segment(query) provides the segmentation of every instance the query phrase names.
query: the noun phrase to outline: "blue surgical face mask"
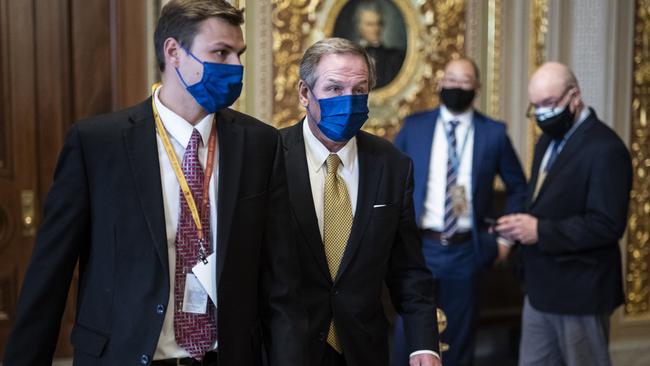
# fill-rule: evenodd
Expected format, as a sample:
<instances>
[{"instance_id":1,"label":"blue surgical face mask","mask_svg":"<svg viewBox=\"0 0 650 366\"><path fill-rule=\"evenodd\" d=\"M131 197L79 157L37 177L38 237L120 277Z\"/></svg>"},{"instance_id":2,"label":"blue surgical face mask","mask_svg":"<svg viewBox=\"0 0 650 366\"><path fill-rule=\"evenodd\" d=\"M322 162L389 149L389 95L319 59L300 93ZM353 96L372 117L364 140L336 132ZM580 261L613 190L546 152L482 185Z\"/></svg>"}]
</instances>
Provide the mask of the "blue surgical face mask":
<instances>
[{"instance_id":1,"label":"blue surgical face mask","mask_svg":"<svg viewBox=\"0 0 650 366\"><path fill-rule=\"evenodd\" d=\"M368 117L368 94L360 95L346 95L322 99L318 99L320 110L320 121L317 126L323 134L333 141L340 142L348 141L358 133Z\"/></svg>"},{"instance_id":2,"label":"blue surgical face mask","mask_svg":"<svg viewBox=\"0 0 650 366\"><path fill-rule=\"evenodd\" d=\"M188 91L201 106L209 113L214 113L219 110L230 106L237 100L241 93L242 88L243 70L243 66L208 62L203 62L186 49L186 53L203 65L203 75L201 80L195 84L191 85L187 84L177 68L176 71L180 79Z\"/></svg>"}]
</instances>

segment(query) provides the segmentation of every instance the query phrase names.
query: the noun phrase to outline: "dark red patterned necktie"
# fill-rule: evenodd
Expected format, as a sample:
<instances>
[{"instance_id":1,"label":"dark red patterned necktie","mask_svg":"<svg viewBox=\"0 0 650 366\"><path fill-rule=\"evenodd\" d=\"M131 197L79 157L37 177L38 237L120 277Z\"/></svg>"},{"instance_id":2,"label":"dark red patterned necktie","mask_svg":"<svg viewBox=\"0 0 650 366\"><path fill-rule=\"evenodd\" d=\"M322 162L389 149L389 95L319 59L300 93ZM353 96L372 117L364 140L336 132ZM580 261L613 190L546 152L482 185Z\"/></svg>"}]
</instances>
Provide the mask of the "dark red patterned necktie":
<instances>
[{"instance_id":1,"label":"dark red patterned necktie","mask_svg":"<svg viewBox=\"0 0 650 366\"><path fill-rule=\"evenodd\" d=\"M187 313L182 311L185 286L187 273L192 273L192 268L198 263L199 253L199 245L197 229L192 217L190 209L180 189L180 212L176 240L175 293L174 326L176 342L189 353L191 357L201 360L217 339L215 307L209 297L206 314ZM182 169L197 206L202 202L204 178L204 173L198 158L198 149L201 138L200 132L194 129L183 158ZM209 202L202 221L205 243L206 256L212 253L210 226L210 208Z\"/></svg>"}]
</instances>

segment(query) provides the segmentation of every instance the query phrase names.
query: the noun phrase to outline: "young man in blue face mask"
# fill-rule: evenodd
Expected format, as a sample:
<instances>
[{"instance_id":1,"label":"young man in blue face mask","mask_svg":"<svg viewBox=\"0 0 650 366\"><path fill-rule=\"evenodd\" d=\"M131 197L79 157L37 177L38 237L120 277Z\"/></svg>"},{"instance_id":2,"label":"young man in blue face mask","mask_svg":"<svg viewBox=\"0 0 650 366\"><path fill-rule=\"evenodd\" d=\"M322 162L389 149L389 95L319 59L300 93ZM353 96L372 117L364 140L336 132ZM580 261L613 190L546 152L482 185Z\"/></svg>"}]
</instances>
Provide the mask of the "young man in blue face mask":
<instances>
[{"instance_id":1,"label":"young man in blue face mask","mask_svg":"<svg viewBox=\"0 0 650 366\"><path fill-rule=\"evenodd\" d=\"M533 74L529 83L530 115L534 115L543 133L536 145L526 204L527 213L500 217L496 231L520 244L519 256L526 295L522 317L522 332L519 365L611 366L608 348L610 314L624 301L620 248L618 242L626 227L632 172L630 157L626 147L616 133L598 119L594 110L584 105L577 79L568 67L555 61L543 65Z\"/></svg>"},{"instance_id":2,"label":"young man in blue face mask","mask_svg":"<svg viewBox=\"0 0 650 366\"><path fill-rule=\"evenodd\" d=\"M259 365L265 357L272 366L303 366L304 313L296 296L299 282L297 252L287 229L290 223L287 188L280 137L275 128L227 108L239 97L243 70L239 58L245 48L241 27L243 13L222 0L172 0L163 9L155 33L156 54L162 75L162 86L155 87L151 98L131 108L103 116L89 118L73 126L63 147L31 262L24 281L12 334L6 348L5 365L51 365L61 318L75 264L79 262L79 285L75 327L72 334L75 365ZM269 354L262 356L263 342Z\"/></svg>"},{"instance_id":3,"label":"young man in blue face mask","mask_svg":"<svg viewBox=\"0 0 650 366\"><path fill-rule=\"evenodd\" d=\"M463 58L448 62L438 88L441 104L439 108L417 113L407 117L401 130L395 140L395 145L413 159L415 183L414 195L416 222L420 229L426 262L437 281L436 293L439 300L439 306L447 315L448 326L441 339L451 347L444 356L445 366L469 366L473 364L478 276L482 269L491 267L495 261L504 260L508 254L510 243L491 234L486 218L494 215L494 180L498 175L505 184L507 192L506 212L522 212L526 182L520 163L506 133L506 126L474 110L473 103L480 85L478 68L472 60ZM396 325L396 339L395 366L406 365L405 349L400 342L402 330L399 320Z\"/></svg>"},{"instance_id":4,"label":"young man in blue face mask","mask_svg":"<svg viewBox=\"0 0 650 366\"><path fill-rule=\"evenodd\" d=\"M413 215L412 196L412 168L410 160L386 141L360 130L368 115L367 98L375 79L374 67L363 47L344 39L330 38L315 43L304 54L300 67L299 98L306 111L305 119L292 127L282 130L293 220L292 227L299 248L302 277L302 298L309 315L307 364L313 366L335 366L388 365L388 346L387 323L381 303L382 286L386 283L397 310L405 317L407 340L411 354L411 365L441 365L438 356L437 326L431 276L425 267Z\"/></svg>"}]
</instances>

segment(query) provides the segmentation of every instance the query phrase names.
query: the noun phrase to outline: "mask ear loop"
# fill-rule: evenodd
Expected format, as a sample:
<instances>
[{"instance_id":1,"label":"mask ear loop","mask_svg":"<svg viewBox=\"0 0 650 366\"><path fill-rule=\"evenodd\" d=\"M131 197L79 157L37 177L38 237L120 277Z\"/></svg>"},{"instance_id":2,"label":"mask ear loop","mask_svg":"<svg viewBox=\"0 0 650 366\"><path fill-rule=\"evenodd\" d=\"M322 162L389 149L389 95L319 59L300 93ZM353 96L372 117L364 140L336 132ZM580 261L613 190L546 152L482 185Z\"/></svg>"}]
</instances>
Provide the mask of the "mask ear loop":
<instances>
[{"instance_id":1,"label":"mask ear loop","mask_svg":"<svg viewBox=\"0 0 650 366\"><path fill-rule=\"evenodd\" d=\"M184 47L181 47L186 53L202 65L204 65L204 62L203 62L194 55L193 54L190 50ZM190 87L188 85L182 76L178 68L179 67L175 67L175 70L181 81L186 88Z\"/></svg>"},{"instance_id":2,"label":"mask ear loop","mask_svg":"<svg viewBox=\"0 0 650 366\"><path fill-rule=\"evenodd\" d=\"M321 122L320 121L316 122L315 118L312 115L312 113L309 107L309 101L308 103L305 107L308 115L311 116L314 121L313 122L317 124ZM318 103L318 99L310 88L308 88L308 93L312 95L313 99L317 101Z\"/></svg>"}]
</instances>

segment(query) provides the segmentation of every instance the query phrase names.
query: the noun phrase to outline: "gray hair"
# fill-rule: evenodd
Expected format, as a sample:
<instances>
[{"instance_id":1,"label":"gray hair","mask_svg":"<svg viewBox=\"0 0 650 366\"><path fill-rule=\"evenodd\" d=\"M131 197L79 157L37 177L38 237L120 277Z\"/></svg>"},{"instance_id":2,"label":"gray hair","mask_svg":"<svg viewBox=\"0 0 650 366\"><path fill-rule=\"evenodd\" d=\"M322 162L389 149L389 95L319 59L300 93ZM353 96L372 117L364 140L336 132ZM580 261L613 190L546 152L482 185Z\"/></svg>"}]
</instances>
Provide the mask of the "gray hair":
<instances>
[{"instance_id":1,"label":"gray hair","mask_svg":"<svg viewBox=\"0 0 650 366\"><path fill-rule=\"evenodd\" d=\"M316 75L316 69L322 57L331 54L349 54L361 56L366 62L368 70L368 79L369 89L374 88L376 81L375 63L362 46L358 44L342 38L326 38L315 43L306 50L301 61L299 71L300 77L311 89L315 85L318 75Z\"/></svg>"}]
</instances>

